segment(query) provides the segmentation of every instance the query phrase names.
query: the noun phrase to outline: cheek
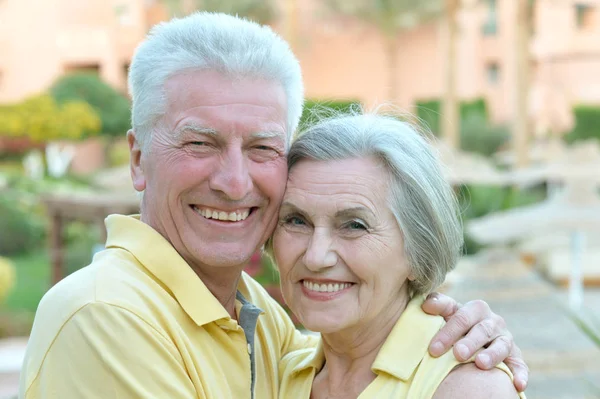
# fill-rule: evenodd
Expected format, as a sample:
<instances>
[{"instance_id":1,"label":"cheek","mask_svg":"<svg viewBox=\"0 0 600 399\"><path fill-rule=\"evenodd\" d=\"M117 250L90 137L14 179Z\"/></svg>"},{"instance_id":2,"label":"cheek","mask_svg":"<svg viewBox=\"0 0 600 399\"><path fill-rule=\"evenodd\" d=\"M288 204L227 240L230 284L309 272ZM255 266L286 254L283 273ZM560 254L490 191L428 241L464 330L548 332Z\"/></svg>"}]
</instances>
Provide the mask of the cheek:
<instances>
[{"instance_id":1,"label":"cheek","mask_svg":"<svg viewBox=\"0 0 600 399\"><path fill-rule=\"evenodd\" d=\"M273 234L273 253L275 260L276 265L281 275L285 275L287 271L291 268L291 258L290 253L293 249L290 241L285 239L285 233L281 227L277 227Z\"/></svg>"},{"instance_id":2,"label":"cheek","mask_svg":"<svg viewBox=\"0 0 600 399\"><path fill-rule=\"evenodd\" d=\"M283 282L287 276L288 277L291 271L298 262L304 251L304 241L301 237L297 237L294 235L290 235L286 230L281 227L277 227L274 233L273 240L273 249L275 261Z\"/></svg>"},{"instance_id":3,"label":"cheek","mask_svg":"<svg viewBox=\"0 0 600 399\"><path fill-rule=\"evenodd\" d=\"M287 165L284 158L282 158L271 162L253 165L251 171L252 179L257 188L270 198L273 203L278 207L283 198L287 181Z\"/></svg>"},{"instance_id":4,"label":"cheek","mask_svg":"<svg viewBox=\"0 0 600 399\"><path fill-rule=\"evenodd\" d=\"M396 250L384 244L383 240L372 237L365 237L362 239L345 241L340 247L340 255L351 271L358 278L369 286L379 287L390 283L392 275L395 278L400 274L395 266L400 260Z\"/></svg>"}]
</instances>

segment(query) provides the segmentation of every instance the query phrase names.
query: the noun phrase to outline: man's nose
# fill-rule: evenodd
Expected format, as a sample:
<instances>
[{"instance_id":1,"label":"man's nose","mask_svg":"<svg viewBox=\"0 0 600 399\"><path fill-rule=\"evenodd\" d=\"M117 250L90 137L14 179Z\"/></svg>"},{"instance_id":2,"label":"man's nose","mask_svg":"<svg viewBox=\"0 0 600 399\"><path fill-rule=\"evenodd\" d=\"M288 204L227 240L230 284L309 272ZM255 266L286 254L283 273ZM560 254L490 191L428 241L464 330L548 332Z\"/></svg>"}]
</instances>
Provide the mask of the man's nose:
<instances>
[{"instance_id":1,"label":"man's nose","mask_svg":"<svg viewBox=\"0 0 600 399\"><path fill-rule=\"evenodd\" d=\"M210 181L210 188L223 193L231 200L241 200L245 198L247 194L251 191L253 184L248 167L248 162L241 148L228 148L223 157L220 167L214 173Z\"/></svg>"},{"instance_id":2,"label":"man's nose","mask_svg":"<svg viewBox=\"0 0 600 399\"><path fill-rule=\"evenodd\" d=\"M303 262L308 269L314 272L318 272L324 269L337 265L338 257L332 246L333 240L328 229L322 228L316 228L314 231L307 248L303 257Z\"/></svg>"}]
</instances>

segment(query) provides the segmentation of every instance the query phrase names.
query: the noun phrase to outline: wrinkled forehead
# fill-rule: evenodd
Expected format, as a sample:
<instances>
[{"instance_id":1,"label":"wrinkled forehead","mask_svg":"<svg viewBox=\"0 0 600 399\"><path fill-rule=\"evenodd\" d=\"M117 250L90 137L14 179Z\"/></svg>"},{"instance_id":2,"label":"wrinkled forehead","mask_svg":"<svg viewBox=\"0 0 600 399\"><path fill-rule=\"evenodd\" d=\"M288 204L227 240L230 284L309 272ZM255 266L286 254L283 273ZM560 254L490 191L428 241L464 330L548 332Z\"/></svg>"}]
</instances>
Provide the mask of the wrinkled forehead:
<instances>
[{"instance_id":1,"label":"wrinkled forehead","mask_svg":"<svg viewBox=\"0 0 600 399\"><path fill-rule=\"evenodd\" d=\"M287 142L287 116L286 97L282 86L278 82L262 79L253 79L247 78L235 79L215 71L207 70L196 70L178 74L170 78L165 85L167 101L166 112L162 119L168 131L199 131L223 133L231 131L240 131L266 135L280 134Z\"/></svg>"},{"instance_id":2,"label":"wrinkled forehead","mask_svg":"<svg viewBox=\"0 0 600 399\"><path fill-rule=\"evenodd\" d=\"M350 158L341 160L327 161L320 161L305 159L293 165L289 171L288 180L284 201L300 202L308 206L329 206L336 202L347 203L357 202L367 204L371 207L388 207L388 181L386 169L381 163L372 158Z\"/></svg>"}]
</instances>

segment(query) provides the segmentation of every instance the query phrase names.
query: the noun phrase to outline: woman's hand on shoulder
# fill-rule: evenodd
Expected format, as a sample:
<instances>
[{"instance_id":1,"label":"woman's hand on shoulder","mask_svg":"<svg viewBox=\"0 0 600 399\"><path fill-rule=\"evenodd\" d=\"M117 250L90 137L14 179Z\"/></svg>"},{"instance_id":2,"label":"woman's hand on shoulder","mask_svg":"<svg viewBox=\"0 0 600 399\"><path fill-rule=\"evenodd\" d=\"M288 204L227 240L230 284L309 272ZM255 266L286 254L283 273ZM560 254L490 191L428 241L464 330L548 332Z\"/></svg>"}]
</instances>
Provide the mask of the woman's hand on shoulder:
<instances>
[{"instance_id":1,"label":"woman's hand on shoulder","mask_svg":"<svg viewBox=\"0 0 600 399\"><path fill-rule=\"evenodd\" d=\"M462 399L466 398L475 399L513 399L520 398L508 374L500 369L496 368L488 370L481 370L473 363L467 363L458 366L449 374L440 385L434 394L433 399Z\"/></svg>"}]
</instances>

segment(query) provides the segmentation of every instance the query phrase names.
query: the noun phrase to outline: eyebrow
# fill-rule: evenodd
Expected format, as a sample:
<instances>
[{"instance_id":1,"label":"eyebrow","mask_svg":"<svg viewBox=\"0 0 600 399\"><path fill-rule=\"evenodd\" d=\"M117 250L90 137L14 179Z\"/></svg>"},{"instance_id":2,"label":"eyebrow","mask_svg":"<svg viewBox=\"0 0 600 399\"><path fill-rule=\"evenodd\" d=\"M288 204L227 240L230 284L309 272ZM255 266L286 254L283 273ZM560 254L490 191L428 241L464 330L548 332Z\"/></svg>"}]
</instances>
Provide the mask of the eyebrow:
<instances>
[{"instance_id":1,"label":"eyebrow","mask_svg":"<svg viewBox=\"0 0 600 399\"><path fill-rule=\"evenodd\" d=\"M185 124L185 125L178 127L174 132L175 137L180 138L186 132L191 132L213 136L217 136L218 132L214 129L207 127L199 125L193 124Z\"/></svg>"},{"instance_id":2,"label":"eyebrow","mask_svg":"<svg viewBox=\"0 0 600 399\"><path fill-rule=\"evenodd\" d=\"M191 132L199 134L203 134L211 136L218 136L219 132L215 129L195 124L186 124L179 127L174 131L174 135L179 138L186 132ZM285 133L280 131L263 131L261 132L256 132L251 134L251 138L258 139L281 138L285 139Z\"/></svg>"},{"instance_id":3,"label":"eyebrow","mask_svg":"<svg viewBox=\"0 0 600 399\"><path fill-rule=\"evenodd\" d=\"M336 212L335 216L336 218L357 216L376 217L371 210L365 207L360 206L358 207L348 208ZM303 214L304 214L304 211L294 204L290 202L286 201L282 203L281 208L282 210L287 211L297 212Z\"/></svg>"},{"instance_id":4,"label":"eyebrow","mask_svg":"<svg viewBox=\"0 0 600 399\"><path fill-rule=\"evenodd\" d=\"M349 217L357 215L369 217L373 217L375 216L371 210L365 207L359 206L361 207L356 207L344 209L337 212L336 213L336 217Z\"/></svg>"},{"instance_id":5,"label":"eyebrow","mask_svg":"<svg viewBox=\"0 0 600 399\"><path fill-rule=\"evenodd\" d=\"M251 135L252 138L259 139L280 138L285 138L286 137L284 132L278 131L264 131L262 132L256 132L252 134Z\"/></svg>"}]
</instances>

